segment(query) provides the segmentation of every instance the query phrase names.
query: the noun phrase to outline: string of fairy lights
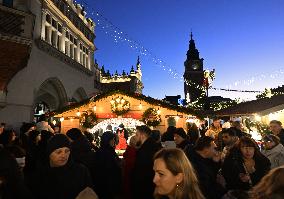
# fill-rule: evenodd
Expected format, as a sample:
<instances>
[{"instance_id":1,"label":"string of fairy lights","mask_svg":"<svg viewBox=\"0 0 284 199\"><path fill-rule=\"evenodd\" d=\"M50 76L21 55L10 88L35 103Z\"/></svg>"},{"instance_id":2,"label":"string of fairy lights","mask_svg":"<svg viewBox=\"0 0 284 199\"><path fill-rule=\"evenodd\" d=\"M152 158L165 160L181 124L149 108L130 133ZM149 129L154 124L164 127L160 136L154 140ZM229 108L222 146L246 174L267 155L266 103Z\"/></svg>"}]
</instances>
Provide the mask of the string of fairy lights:
<instances>
[{"instance_id":1,"label":"string of fairy lights","mask_svg":"<svg viewBox=\"0 0 284 199\"><path fill-rule=\"evenodd\" d=\"M115 43L119 43L127 46L146 59L152 61L155 65L159 67L164 71L168 73L171 77L185 83L185 84L189 86L193 86L198 89L205 91L205 87L189 80L184 79L183 75L180 73L161 58L157 57L154 52L144 46L141 42L134 39L128 34L120 28L118 27L110 20L97 11L93 6L89 4L84 0L79 0L80 4L83 4L84 9L88 10L87 14L95 21L97 30L102 32L111 37ZM265 79L270 78L274 79L283 76L284 72L284 67L269 74L263 74L251 76L249 79L241 80L236 81L227 85L223 88L209 87L209 89L220 91L232 92L253 93L261 93L264 91L255 90L251 90L233 89L233 87L241 86L242 85L249 86L257 81L261 81Z\"/></svg>"}]
</instances>

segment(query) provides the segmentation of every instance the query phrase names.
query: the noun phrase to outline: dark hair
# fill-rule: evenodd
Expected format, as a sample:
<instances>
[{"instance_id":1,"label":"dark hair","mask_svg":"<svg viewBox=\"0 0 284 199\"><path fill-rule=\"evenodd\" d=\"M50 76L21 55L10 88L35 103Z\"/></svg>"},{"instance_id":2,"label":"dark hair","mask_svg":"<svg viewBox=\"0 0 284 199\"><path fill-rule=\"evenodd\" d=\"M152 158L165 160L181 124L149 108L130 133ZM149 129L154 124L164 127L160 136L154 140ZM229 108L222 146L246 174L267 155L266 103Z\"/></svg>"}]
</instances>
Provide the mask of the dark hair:
<instances>
[{"instance_id":1,"label":"dark hair","mask_svg":"<svg viewBox=\"0 0 284 199\"><path fill-rule=\"evenodd\" d=\"M95 139L93 134L87 131L84 131L84 134L86 138L87 138L90 143L92 143L94 140Z\"/></svg>"},{"instance_id":2,"label":"dark hair","mask_svg":"<svg viewBox=\"0 0 284 199\"><path fill-rule=\"evenodd\" d=\"M53 135L54 134L49 131L45 130L41 130L41 138L40 142L43 143L47 143L47 142Z\"/></svg>"},{"instance_id":3,"label":"dark hair","mask_svg":"<svg viewBox=\"0 0 284 199\"><path fill-rule=\"evenodd\" d=\"M136 130L138 130L142 133L143 133L148 136L150 136L152 131L151 130L148 126L144 125L140 125L142 126L138 126L137 125Z\"/></svg>"},{"instance_id":4,"label":"dark hair","mask_svg":"<svg viewBox=\"0 0 284 199\"><path fill-rule=\"evenodd\" d=\"M213 138L208 136L203 136L205 137L200 137L196 142L194 146L194 149L197 151L201 151L206 148L209 148L211 146L211 142L215 141L214 140Z\"/></svg>"},{"instance_id":5,"label":"dark hair","mask_svg":"<svg viewBox=\"0 0 284 199\"><path fill-rule=\"evenodd\" d=\"M233 126L231 127L240 127L241 126L241 122L239 121L233 121L231 125Z\"/></svg>"},{"instance_id":6,"label":"dark hair","mask_svg":"<svg viewBox=\"0 0 284 199\"><path fill-rule=\"evenodd\" d=\"M276 120L272 120L271 122L270 120L270 124L277 124L281 126L282 126L282 123L280 121Z\"/></svg>"},{"instance_id":7,"label":"dark hair","mask_svg":"<svg viewBox=\"0 0 284 199\"><path fill-rule=\"evenodd\" d=\"M74 141L75 140L79 139L82 135L83 137L83 135L80 129L76 128L73 128L69 129L66 133L66 134L70 139Z\"/></svg>"},{"instance_id":8,"label":"dark hair","mask_svg":"<svg viewBox=\"0 0 284 199\"><path fill-rule=\"evenodd\" d=\"M160 132L159 130L152 130L151 137L157 142L159 142L161 137Z\"/></svg>"},{"instance_id":9,"label":"dark hair","mask_svg":"<svg viewBox=\"0 0 284 199\"><path fill-rule=\"evenodd\" d=\"M46 117L45 114L43 114L39 116L38 122L45 121L46 121Z\"/></svg>"},{"instance_id":10,"label":"dark hair","mask_svg":"<svg viewBox=\"0 0 284 199\"><path fill-rule=\"evenodd\" d=\"M5 146L11 144L13 136L15 133L12 129L8 129L10 130L4 130L1 136L1 140L3 145Z\"/></svg>"},{"instance_id":11,"label":"dark hair","mask_svg":"<svg viewBox=\"0 0 284 199\"><path fill-rule=\"evenodd\" d=\"M187 135L183 128L177 128L174 132L174 134L176 134L183 138L183 139L187 139Z\"/></svg>"},{"instance_id":12,"label":"dark hair","mask_svg":"<svg viewBox=\"0 0 284 199\"><path fill-rule=\"evenodd\" d=\"M5 147L8 152L10 152L11 155L16 158L21 158L27 155L26 154L26 153L24 149L19 146L15 145L11 145L13 146L9 146Z\"/></svg>"},{"instance_id":13,"label":"dark hair","mask_svg":"<svg viewBox=\"0 0 284 199\"><path fill-rule=\"evenodd\" d=\"M117 136L113 133L109 131L107 131L103 133L101 137L100 144L101 147L109 147L110 145L110 143L109 142Z\"/></svg>"},{"instance_id":14,"label":"dark hair","mask_svg":"<svg viewBox=\"0 0 284 199\"><path fill-rule=\"evenodd\" d=\"M41 133L40 132L36 130L32 130L32 132L31 130L28 136L29 141L33 143L37 142L36 141L37 136Z\"/></svg>"},{"instance_id":15,"label":"dark hair","mask_svg":"<svg viewBox=\"0 0 284 199\"><path fill-rule=\"evenodd\" d=\"M226 129L222 130L221 134L222 132L222 136L224 134L228 134L230 136L238 136L238 133L236 129L231 127L231 128Z\"/></svg>"},{"instance_id":16,"label":"dark hair","mask_svg":"<svg viewBox=\"0 0 284 199\"><path fill-rule=\"evenodd\" d=\"M170 126L167 128L167 132L172 132L173 133L176 129L176 127L174 126Z\"/></svg>"},{"instance_id":17,"label":"dark hair","mask_svg":"<svg viewBox=\"0 0 284 199\"><path fill-rule=\"evenodd\" d=\"M254 154L254 159L255 157L258 158L261 156L264 156L261 153L259 148L256 142L251 138L244 136L240 138L238 143L236 145L237 149L241 152L241 147L253 147L255 149Z\"/></svg>"}]
</instances>

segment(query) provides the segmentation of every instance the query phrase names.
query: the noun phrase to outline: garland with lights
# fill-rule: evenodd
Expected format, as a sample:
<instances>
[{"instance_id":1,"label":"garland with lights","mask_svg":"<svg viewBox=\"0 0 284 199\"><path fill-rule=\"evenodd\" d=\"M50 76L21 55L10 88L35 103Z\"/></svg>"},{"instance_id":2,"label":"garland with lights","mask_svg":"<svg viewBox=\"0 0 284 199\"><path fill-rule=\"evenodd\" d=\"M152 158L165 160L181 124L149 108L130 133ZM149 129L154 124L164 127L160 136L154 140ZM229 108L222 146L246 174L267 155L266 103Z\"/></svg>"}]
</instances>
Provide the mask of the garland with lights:
<instances>
[{"instance_id":1,"label":"garland with lights","mask_svg":"<svg viewBox=\"0 0 284 199\"><path fill-rule=\"evenodd\" d=\"M143 121L146 125L155 127L159 125L161 122L161 118L156 109L154 108L149 108L143 113L142 118Z\"/></svg>"},{"instance_id":2,"label":"garland with lights","mask_svg":"<svg viewBox=\"0 0 284 199\"><path fill-rule=\"evenodd\" d=\"M152 52L143 45L141 41L132 40L134 39L124 31L122 31L119 27L115 26L113 22L98 12L95 7L89 4L84 0L78 0L90 11L89 15L91 15L93 19L96 23L96 27L97 27L103 32L108 35L113 39L115 43L119 43L124 44L134 50L141 55L145 56L147 59L151 60L165 71L172 75L174 79L178 79L188 85L191 85L191 82L184 80L182 74L179 74L173 67L168 65L163 59L159 58ZM256 81L260 81L264 79L269 77L273 79L280 77L284 74L284 67L275 71L270 74L261 74L255 75L246 80L239 80L232 83L233 84L226 85L226 89L224 88L215 88L211 87L210 89L219 90L217 91L237 92L260 93L260 91L239 90L235 89L227 89L229 88L243 84L246 85L250 85L256 82Z\"/></svg>"},{"instance_id":3,"label":"garland with lights","mask_svg":"<svg viewBox=\"0 0 284 199\"><path fill-rule=\"evenodd\" d=\"M122 98L124 97L118 97L116 98L111 100L111 111L117 115L122 115L126 113L130 110L130 103L126 100Z\"/></svg>"},{"instance_id":4,"label":"garland with lights","mask_svg":"<svg viewBox=\"0 0 284 199\"><path fill-rule=\"evenodd\" d=\"M253 121L248 118L245 120L245 124L248 129L251 133L252 129L252 127L255 127L257 129L258 133L259 133L263 136L271 133L270 129L269 131L269 127L268 125L258 121Z\"/></svg>"},{"instance_id":5,"label":"garland with lights","mask_svg":"<svg viewBox=\"0 0 284 199\"><path fill-rule=\"evenodd\" d=\"M92 97L83 101L66 106L58 110L51 112L49 112L49 117L56 115L61 115L68 112L85 105L91 102L95 102L116 94L126 95L126 96L130 97L147 102L153 105L154 106L159 106L165 108L166 108L177 111L183 113L197 116L199 118L204 118L205 115L202 111L189 107L186 108L181 106L171 104L165 101L164 101L147 96L144 95L139 93L135 93L117 90L112 90Z\"/></svg>"},{"instance_id":6,"label":"garland with lights","mask_svg":"<svg viewBox=\"0 0 284 199\"><path fill-rule=\"evenodd\" d=\"M95 114L93 112L89 113L85 112L87 113L83 113L81 119L80 117L80 122L83 127L85 128L89 128L89 129L93 128L96 124L97 122L97 118Z\"/></svg>"}]
</instances>

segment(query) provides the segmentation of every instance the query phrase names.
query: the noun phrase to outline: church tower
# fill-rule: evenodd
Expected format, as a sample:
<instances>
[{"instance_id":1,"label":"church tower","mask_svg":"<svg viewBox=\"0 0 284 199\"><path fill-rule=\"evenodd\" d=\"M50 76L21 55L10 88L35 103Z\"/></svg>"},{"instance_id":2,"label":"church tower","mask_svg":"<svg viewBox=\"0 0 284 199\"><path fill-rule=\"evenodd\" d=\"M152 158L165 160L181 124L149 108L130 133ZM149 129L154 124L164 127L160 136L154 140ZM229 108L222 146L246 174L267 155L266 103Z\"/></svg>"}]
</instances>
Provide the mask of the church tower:
<instances>
[{"instance_id":1,"label":"church tower","mask_svg":"<svg viewBox=\"0 0 284 199\"><path fill-rule=\"evenodd\" d=\"M187 58L184 63L185 69L184 76L184 88L185 98L187 102L187 103L196 101L202 94L204 92L200 89L203 85L204 78L203 65L203 58L199 58L199 52L196 48L194 39L191 31L189 45L189 49L187 52Z\"/></svg>"}]
</instances>

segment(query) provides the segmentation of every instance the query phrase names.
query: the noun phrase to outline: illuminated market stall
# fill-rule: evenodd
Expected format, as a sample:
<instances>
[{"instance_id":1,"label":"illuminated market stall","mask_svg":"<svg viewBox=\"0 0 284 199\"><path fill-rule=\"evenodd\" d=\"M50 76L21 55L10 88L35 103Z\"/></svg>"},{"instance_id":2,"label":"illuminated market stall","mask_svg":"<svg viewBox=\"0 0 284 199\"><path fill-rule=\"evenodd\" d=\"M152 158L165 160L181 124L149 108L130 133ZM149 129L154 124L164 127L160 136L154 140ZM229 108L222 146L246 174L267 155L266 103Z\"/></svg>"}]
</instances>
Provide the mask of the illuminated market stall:
<instances>
[{"instance_id":1,"label":"illuminated market stall","mask_svg":"<svg viewBox=\"0 0 284 199\"><path fill-rule=\"evenodd\" d=\"M160 130L161 133L165 132L168 126L173 126L186 128L186 123L189 122L199 123L200 113L190 109L168 103L164 101L145 96L139 93L128 93L120 91L113 91L101 94L100 94L79 103L68 106L61 110L50 113L54 124L61 123L61 130L64 134L69 128L78 128L92 132L101 131L105 131L108 125L111 125L113 130L116 130L121 123L126 128L133 129L138 125L146 124L154 129Z\"/></svg>"}]
</instances>

